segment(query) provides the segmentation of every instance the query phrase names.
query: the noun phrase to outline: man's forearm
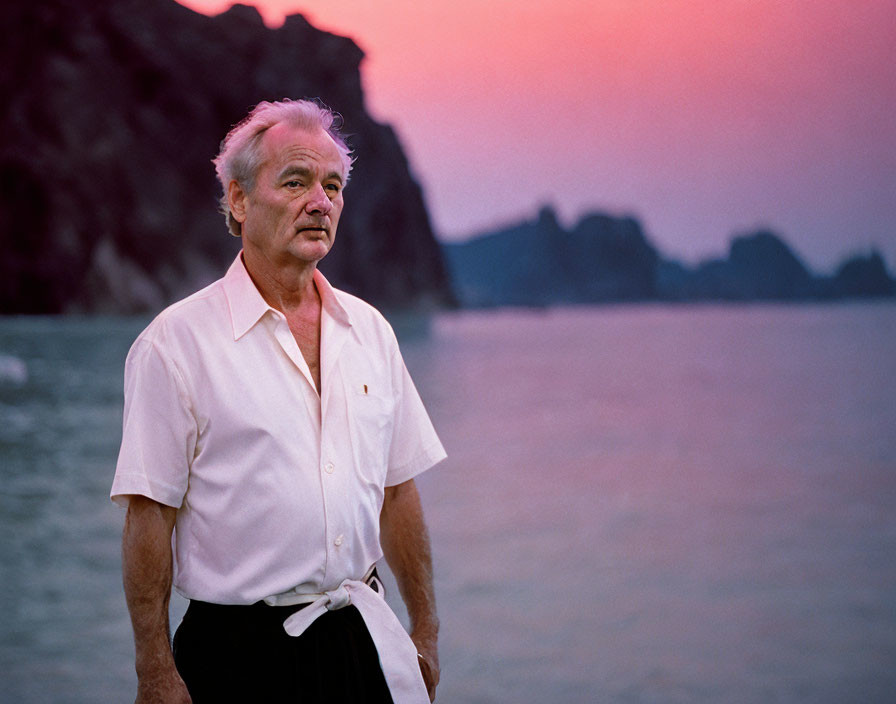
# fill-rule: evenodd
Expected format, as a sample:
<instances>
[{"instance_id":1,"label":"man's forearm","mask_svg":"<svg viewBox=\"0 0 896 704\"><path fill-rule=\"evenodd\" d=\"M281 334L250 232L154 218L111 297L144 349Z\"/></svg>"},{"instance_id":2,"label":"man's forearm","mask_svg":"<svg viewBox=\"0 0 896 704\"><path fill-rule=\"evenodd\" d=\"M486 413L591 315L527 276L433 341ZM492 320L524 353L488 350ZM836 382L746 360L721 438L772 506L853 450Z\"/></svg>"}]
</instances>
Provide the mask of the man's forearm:
<instances>
[{"instance_id":1,"label":"man's forearm","mask_svg":"<svg viewBox=\"0 0 896 704\"><path fill-rule=\"evenodd\" d=\"M141 688L153 681L179 681L171 652L168 609L172 579L172 561L171 538L176 510L140 496L135 496L130 499L123 535L122 555L124 591L134 631L137 673Z\"/></svg>"},{"instance_id":2,"label":"man's forearm","mask_svg":"<svg viewBox=\"0 0 896 704\"><path fill-rule=\"evenodd\" d=\"M385 557L396 579L400 592L408 610L412 637L431 640L434 646L437 638L439 625L436 608L432 571L431 549L418 493L414 481L409 481L387 489L381 519L381 542Z\"/></svg>"},{"instance_id":3,"label":"man's forearm","mask_svg":"<svg viewBox=\"0 0 896 704\"><path fill-rule=\"evenodd\" d=\"M385 557L395 577L402 597L407 607L411 628L411 637L422 657L421 670L430 697L433 701L440 676L437 640L439 625L436 608L433 580L431 550L418 492L414 481L410 480L399 485L386 488L384 503L380 518L381 542Z\"/></svg>"}]
</instances>

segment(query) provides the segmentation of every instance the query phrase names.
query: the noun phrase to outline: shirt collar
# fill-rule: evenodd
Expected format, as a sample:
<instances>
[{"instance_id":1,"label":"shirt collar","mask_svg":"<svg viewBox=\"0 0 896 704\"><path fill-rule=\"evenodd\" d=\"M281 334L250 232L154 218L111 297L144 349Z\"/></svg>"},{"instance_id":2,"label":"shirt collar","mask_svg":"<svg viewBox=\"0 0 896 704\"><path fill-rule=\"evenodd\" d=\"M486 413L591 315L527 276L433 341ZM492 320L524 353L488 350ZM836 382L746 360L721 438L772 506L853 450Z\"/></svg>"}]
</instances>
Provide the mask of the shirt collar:
<instances>
[{"instance_id":1,"label":"shirt collar","mask_svg":"<svg viewBox=\"0 0 896 704\"><path fill-rule=\"evenodd\" d=\"M346 309L339 300L334 289L319 270L315 269L313 276L319 294L321 298L323 310L331 317L338 322L350 328L352 324L351 317Z\"/></svg>"},{"instance_id":2,"label":"shirt collar","mask_svg":"<svg viewBox=\"0 0 896 704\"><path fill-rule=\"evenodd\" d=\"M263 317L266 312L275 310L264 299L251 279L246 269L240 252L228 270L223 280L223 286L230 311L234 340L240 339L244 335ZM313 277L321 299L324 311L335 320L348 327L352 326L351 317L338 299L334 290L322 273L315 269Z\"/></svg>"},{"instance_id":3,"label":"shirt collar","mask_svg":"<svg viewBox=\"0 0 896 704\"><path fill-rule=\"evenodd\" d=\"M223 286L230 311L234 340L239 339L255 325L264 315L268 311L273 309L263 298L250 277L246 269L240 252L228 270L223 280Z\"/></svg>"}]
</instances>

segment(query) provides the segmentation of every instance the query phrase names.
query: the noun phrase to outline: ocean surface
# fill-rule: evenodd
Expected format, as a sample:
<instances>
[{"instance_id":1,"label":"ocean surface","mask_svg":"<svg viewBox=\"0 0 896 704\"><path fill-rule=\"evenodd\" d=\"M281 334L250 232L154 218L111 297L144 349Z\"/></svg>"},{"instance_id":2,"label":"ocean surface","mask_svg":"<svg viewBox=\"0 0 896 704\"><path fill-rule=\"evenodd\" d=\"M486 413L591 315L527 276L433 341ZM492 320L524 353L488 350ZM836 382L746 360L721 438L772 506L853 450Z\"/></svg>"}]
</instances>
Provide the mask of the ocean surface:
<instances>
[{"instance_id":1,"label":"ocean surface","mask_svg":"<svg viewBox=\"0 0 896 704\"><path fill-rule=\"evenodd\" d=\"M834 305L636 306L448 313L396 321L406 359L451 457L419 479L433 542L442 630L440 702L448 704L621 702L823 703L896 701L896 306L890 302ZM20 704L129 702L135 694L131 632L120 583L119 539L124 513L107 500L120 438L124 354L146 320L119 318L0 318L0 701ZM171 617L177 621L185 603L176 596Z\"/></svg>"}]
</instances>

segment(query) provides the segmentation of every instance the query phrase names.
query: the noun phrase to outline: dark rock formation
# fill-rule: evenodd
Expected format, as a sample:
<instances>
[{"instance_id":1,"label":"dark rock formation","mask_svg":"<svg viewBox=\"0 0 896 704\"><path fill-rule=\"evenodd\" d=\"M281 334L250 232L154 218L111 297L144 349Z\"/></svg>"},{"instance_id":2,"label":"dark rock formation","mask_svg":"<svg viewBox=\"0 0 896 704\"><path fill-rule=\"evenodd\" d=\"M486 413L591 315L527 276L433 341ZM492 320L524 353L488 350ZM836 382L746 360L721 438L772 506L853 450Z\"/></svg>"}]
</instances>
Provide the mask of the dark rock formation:
<instances>
[{"instance_id":1,"label":"dark rock formation","mask_svg":"<svg viewBox=\"0 0 896 704\"><path fill-rule=\"evenodd\" d=\"M804 264L778 236L768 231L760 231L753 234L735 237L731 244L728 258L711 260L702 263L692 272L674 283L665 282L664 297L675 299L770 300L787 300L811 297L815 291L813 278Z\"/></svg>"},{"instance_id":2,"label":"dark rock formation","mask_svg":"<svg viewBox=\"0 0 896 704\"><path fill-rule=\"evenodd\" d=\"M230 237L216 207L218 189L210 161L226 131L260 100L313 96L340 110L357 156L335 247L321 267L335 284L383 305L441 305L452 297L420 192L392 129L373 121L364 109L359 70L362 52L351 40L316 30L300 16L291 16L279 30L266 29L255 9L239 5L212 19L169 0L117 0L109 3L86 0L6 0L0 12L6 32L0 52L0 91L5 109L0 118L0 313L155 310L221 275L238 250L240 241Z\"/></svg>"},{"instance_id":3,"label":"dark rock formation","mask_svg":"<svg viewBox=\"0 0 896 704\"><path fill-rule=\"evenodd\" d=\"M733 238L728 257L709 260L692 267L661 256L645 236L637 220L598 214L586 215L570 232L563 229L550 208L543 208L537 220L512 226L465 242L442 245L461 304L471 306L521 305L537 306L564 303L659 300L672 301L722 300L727 301L788 301L896 295L896 285L878 252L844 261L833 278L814 276L781 237L766 230Z\"/></svg>"},{"instance_id":4,"label":"dark rock formation","mask_svg":"<svg viewBox=\"0 0 896 704\"><path fill-rule=\"evenodd\" d=\"M537 305L558 300L559 293L552 284L564 285L565 281L551 282L557 272L556 255L552 248L558 247L563 234L551 211L543 210L537 221L524 223L459 244L443 244L445 259L453 280L455 291L463 305L479 306L500 305Z\"/></svg>"},{"instance_id":5,"label":"dark rock formation","mask_svg":"<svg viewBox=\"0 0 896 704\"><path fill-rule=\"evenodd\" d=\"M558 223L553 210L545 206L535 221L526 222L462 243L443 244L443 248L459 299L464 305L479 306L512 305L542 305L569 302L597 302L613 300L644 300L656 296L655 282L658 257L656 251L646 240L637 221L631 218L615 218L604 215L592 215L581 220L571 231L567 231Z\"/></svg>"},{"instance_id":6,"label":"dark rock formation","mask_svg":"<svg viewBox=\"0 0 896 704\"><path fill-rule=\"evenodd\" d=\"M576 298L594 302L605 301L630 301L651 299L657 296L656 282L659 257L657 251L645 238L640 223L632 217L616 218L601 214L593 214L583 217L570 233L565 250L565 269L574 272Z\"/></svg>"},{"instance_id":7,"label":"dark rock formation","mask_svg":"<svg viewBox=\"0 0 896 704\"><path fill-rule=\"evenodd\" d=\"M896 295L896 282L888 273L882 256L876 251L872 251L868 256L856 255L846 260L839 266L831 283L833 296L838 297L883 297Z\"/></svg>"}]
</instances>

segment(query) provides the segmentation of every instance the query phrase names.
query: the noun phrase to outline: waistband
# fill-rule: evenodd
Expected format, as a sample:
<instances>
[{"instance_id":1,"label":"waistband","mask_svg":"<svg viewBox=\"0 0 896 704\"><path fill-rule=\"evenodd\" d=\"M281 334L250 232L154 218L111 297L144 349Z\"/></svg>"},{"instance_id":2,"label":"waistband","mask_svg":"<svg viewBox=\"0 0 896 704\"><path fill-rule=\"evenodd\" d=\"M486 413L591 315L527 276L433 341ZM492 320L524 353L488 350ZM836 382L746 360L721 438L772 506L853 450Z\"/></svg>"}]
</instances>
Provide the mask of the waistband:
<instances>
[{"instance_id":1,"label":"waistband","mask_svg":"<svg viewBox=\"0 0 896 704\"><path fill-rule=\"evenodd\" d=\"M271 596L251 604L236 605L232 604L220 604L191 599L188 607L196 613L215 613L222 614L226 612L232 615L243 614L247 615L258 612L273 612L285 617L300 610L321 598L325 594L305 593L298 593L294 591L290 591ZM378 576L376 565L373 565L359 581L366 584L381 597L385 598L385 588Z\"/></svg>"},{"instance_id":2,"label":"waistband","mask_svg":"<svg viewBox=\"0 0 896 704\"><path fill-rule=\"evenodd\" d=\"M299 605L306 605L327 597L328 593L301 593L294 589L289 591L267 597L262 602L273 607L281 607ZM377 575L376 566L374 563L359 581L367 585L383 599L385 596L385 590Z\"/></svg>"}]
</instances>

